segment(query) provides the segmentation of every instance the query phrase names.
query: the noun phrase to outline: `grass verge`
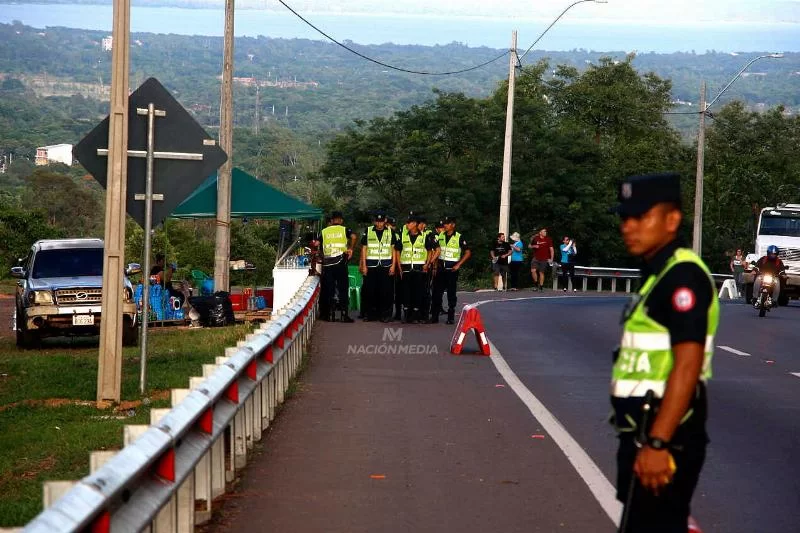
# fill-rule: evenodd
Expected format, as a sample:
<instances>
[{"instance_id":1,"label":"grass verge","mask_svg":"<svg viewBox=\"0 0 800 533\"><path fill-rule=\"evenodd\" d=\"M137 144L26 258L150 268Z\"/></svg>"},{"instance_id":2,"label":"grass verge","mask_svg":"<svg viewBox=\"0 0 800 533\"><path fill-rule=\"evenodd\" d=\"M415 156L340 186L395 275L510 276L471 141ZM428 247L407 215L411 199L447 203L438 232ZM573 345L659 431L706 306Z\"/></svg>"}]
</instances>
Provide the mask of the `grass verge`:
<instances>
[{"instance_id":1,"label":"grass verge","mask_svg":"<svg viewBox=\"0 0 800 533\"><path fill-rule=\"evenodd\" d=\"M188 377L201 374L201 364L209 363L252 329L246 326L238 325L225 328L195 330L177 329L151 330L148 345L148 387L145 396L154 400L146 407L141 406L139 390L139 348L124 349L121 408L101 410L94 406L97 376L98 352L96 341L78 339L59 343L46 341L42 351L19 351L12 338L0 338L0 527L22 526L41 511L42 483L47 480L78 479L88 474L90 451L121 448L123 424L149 424L149 408L169 406L166 390L188 386Z\"/></svg>"}]
</instances>

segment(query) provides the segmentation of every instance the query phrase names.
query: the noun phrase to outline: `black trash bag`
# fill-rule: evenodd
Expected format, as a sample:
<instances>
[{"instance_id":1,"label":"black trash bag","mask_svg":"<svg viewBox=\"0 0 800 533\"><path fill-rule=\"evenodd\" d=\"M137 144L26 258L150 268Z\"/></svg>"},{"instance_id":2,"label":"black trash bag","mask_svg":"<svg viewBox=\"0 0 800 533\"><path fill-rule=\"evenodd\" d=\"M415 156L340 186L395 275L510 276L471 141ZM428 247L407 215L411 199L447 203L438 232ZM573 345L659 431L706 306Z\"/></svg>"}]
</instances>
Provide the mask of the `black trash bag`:
<instances>
[{"instance_id":1,"label":"black trash bag","mask_svg":"<svg viewBox=\"0 0 800 533\"><path fill-rule=\"evenodd\" d=\"M196 296L190 297L189 301L200 316L199 320L200 324L206 327L220 327L235 323L235 318L231 302L229 298L229 292L220 291L212 295L204 296Z\"/></svg>"}]
</instances>

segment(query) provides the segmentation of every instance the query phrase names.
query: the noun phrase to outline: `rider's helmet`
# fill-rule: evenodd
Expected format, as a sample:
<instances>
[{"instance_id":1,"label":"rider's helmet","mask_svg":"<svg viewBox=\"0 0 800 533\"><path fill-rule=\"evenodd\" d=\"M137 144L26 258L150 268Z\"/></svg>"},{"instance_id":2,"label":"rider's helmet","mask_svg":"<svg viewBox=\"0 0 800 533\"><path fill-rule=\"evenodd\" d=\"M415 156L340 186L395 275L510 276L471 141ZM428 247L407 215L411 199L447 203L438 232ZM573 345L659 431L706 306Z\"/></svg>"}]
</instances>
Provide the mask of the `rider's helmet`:
<instances>
[{"instance_id":1,"label":"rider's helmet","mask_svg":"<svg viewBox=\"0 0 800 533\"><path fill-rule=\"evenodd\" d=\"M767 249L767 257L772 260L776 259L779 251L777 246L773 245L770 245Z\"/></svg>"}]
</instances>

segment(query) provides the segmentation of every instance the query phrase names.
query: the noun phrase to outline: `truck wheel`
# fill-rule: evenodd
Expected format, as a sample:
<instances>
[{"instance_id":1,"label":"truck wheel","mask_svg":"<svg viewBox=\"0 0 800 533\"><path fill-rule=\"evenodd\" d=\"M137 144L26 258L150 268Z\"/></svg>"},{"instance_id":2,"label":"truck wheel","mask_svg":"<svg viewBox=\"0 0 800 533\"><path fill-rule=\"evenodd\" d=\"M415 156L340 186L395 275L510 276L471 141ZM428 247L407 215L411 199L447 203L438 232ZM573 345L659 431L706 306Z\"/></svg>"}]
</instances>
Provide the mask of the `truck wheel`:
<instances>
[{"instance_id":1,"label":"truck wheel","mask_svg":"<svg viewBox=\"0 0 800 533\"><path fill-rule=\"evenodd\" d=\"M16 334L16 345L20 348L25 349L29 349L37 347L41 344L41 339L38 333L32 332L25 327L24 323L17 323Z\"/></svg>"},{"instance_id":2,"label":"truck wheel","mask_svg":"<svg viewBox=\"0 0 800 533\"><path fill-rule=\"evenodd\" d=\"M123 346L129 347L138 345L139 333L139 327L137 326L131 325L131 320L126 317L123 321L123 335L122 342Z\"/></svg>"},{"instance_id":3,"label":"truck wheel","mask_svg":"<svg viewBox=\"0 0 800 533\"><path fill-rule=\"evenodd\" d=\"M746 284L745 287L745 300L747 304L751 304L753 301L753 284Z\"/></svg>"}]
</instances>

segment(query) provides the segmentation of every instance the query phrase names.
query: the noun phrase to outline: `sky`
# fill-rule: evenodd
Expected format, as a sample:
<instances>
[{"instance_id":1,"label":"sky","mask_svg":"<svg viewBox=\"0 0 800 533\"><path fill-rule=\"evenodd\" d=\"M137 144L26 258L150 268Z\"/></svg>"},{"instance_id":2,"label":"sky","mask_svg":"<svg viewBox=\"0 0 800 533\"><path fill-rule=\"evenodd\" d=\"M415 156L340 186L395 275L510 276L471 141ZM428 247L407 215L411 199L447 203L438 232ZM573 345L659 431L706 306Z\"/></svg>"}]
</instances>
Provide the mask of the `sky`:
<instances>
[{"instance_id":1,"label":"sky","mask_svg":"<svg viewBox=\"0 0 800 533\"><path fill-rule=\"evenodd\" d=\"M571 19L585 19L633 20L665 25L700 23L740 22L787 22L800 23L800 0L705 0L701 2L694 0L608 0L608 4L596 4L589 2L573 7L567 16ZM286 0L292 7L307 12L392 13L410 15L471 16L503 18L527 18L551 20L570 4L572 0L401 0ZM236 4L264 8L281 8L276 0L241 0Z\"/></svg>"}]
</instances>

